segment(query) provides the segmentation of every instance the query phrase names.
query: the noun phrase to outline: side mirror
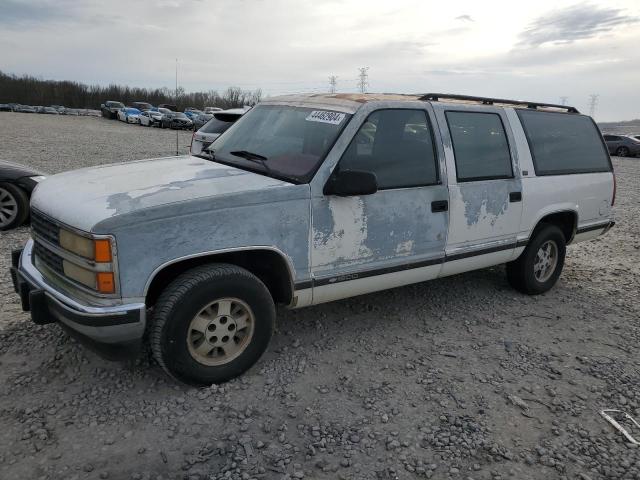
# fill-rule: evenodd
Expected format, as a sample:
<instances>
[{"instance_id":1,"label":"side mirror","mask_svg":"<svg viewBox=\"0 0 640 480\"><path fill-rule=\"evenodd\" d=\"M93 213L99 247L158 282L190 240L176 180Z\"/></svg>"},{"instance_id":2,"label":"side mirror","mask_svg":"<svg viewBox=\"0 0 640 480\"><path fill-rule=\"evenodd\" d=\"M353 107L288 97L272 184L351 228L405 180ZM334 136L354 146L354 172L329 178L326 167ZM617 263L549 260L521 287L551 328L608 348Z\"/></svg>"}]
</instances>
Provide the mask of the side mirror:
<instances>
[{"instance_id":1,"label":"side mirror","mask_svg":"<svg viewBox=\"0 0 640 480\"><path fill-rule=\"evenodd\" d=\"M377 179L375 174L371 172L358 170L342 170L344 171L334 172L325 186L323 192L325 195L348 196L370 195L377 192L378 188Z\"/></svg>"}]
</instances>

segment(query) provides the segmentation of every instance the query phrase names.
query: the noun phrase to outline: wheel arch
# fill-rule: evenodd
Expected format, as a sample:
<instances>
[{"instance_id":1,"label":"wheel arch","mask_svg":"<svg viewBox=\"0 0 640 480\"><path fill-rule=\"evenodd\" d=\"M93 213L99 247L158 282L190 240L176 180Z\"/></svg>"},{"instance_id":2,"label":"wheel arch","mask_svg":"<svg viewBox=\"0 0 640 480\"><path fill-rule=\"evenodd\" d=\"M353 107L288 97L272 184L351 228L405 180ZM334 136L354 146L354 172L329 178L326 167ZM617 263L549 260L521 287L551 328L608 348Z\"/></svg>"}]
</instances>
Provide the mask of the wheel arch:
<instances>
[{"instance_id":1,"label":"wheel arch","mask_svg":"<svg viewBox=\"0 0 640 480\"><path fill-rule=\"evenodd\" d=\"M578 221L578 212L574 209L569 208L548 212L544 212L535 223L530 233L530 238L533 236L537 229L539 229L542 224L551 224L557 226L564 234L567 246L572 242L576 233Z\"/></svg>"},{"instance_id":2,"label":"wheel arch","mask_svg":"<svg viewBox=\"0 0 640 480\"><path fill-rule=\"evenodd\" d=\"M294 291L294 271L290 259L281 251L275 247L263 246L256 246L199 253L174 259L158 266L152 273L146 283L143 295L147 306L154 305L163 289L177 276L190 269L208 263L226 263L233 264L246 269L258 277L268 288L275 302L288 305L292 302Z\"/></svg>"}]
</instances>

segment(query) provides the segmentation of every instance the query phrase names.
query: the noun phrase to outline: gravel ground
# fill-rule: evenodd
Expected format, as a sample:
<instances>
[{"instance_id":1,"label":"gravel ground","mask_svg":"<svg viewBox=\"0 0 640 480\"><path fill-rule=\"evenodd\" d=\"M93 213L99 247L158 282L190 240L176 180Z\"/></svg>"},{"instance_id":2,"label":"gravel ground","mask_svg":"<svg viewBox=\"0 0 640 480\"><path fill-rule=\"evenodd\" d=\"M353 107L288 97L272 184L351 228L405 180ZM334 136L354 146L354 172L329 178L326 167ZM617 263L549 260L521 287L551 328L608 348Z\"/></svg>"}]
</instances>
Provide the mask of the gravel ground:
<instances>
[{"instance_id":1,"label":"gravel ground","mask_svg":"<svg viewBox=\"0 0 640 480\"><path fill-rule=\"evenodd\" d=\"M5 479L178 479L418 479L422 478L485 479L640 479L640 449L633 448L598 415L599 408L620 408L640 419L640 372L636 348L640 339L639 269L640 159L613 159L618 179L617 226L603 238L570 247L565 269L558 286L537 298L520 295L507 286L503 268L493 268L297 311L280 310L277 334L261 362L244 376L224 385L197 390L173 383L145 357L130 364L108 363L69 339L57 325L37 326L21 311L8 274L10 249L20 246L29 237L27 228L0 235L0 478ZM0 114L1 157L55 172L78 167L174 153L174 134L100 119L11 114ZM188 144L189 134L182 133L181 148Z\"/></svg>"}]
</instances>

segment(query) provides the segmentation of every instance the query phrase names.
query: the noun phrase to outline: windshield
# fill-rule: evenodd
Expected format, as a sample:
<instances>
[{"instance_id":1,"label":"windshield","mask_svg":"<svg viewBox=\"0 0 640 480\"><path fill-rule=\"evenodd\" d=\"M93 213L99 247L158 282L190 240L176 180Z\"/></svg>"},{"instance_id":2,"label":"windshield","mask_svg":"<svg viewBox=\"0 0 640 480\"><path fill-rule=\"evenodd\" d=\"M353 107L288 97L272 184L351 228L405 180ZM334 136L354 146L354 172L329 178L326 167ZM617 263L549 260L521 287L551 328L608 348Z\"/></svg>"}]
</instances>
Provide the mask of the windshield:
<instances>
[{"instance_id":1,"label":"windshield","mask_svg":"<svg viewBox=\"0 0 640 480\"><path fill-rule=\"evenodd\" d=\"M274 105L258 105L247 113L214 143L215 160L234 165L279 178L292 180L298 183L306 183L312 178L315 172L351 116L345 113L301 107ZM266 157L263 166L253 160L236 155L240 152L250 152L253 157Z\"/></svg>"}]
</instances>

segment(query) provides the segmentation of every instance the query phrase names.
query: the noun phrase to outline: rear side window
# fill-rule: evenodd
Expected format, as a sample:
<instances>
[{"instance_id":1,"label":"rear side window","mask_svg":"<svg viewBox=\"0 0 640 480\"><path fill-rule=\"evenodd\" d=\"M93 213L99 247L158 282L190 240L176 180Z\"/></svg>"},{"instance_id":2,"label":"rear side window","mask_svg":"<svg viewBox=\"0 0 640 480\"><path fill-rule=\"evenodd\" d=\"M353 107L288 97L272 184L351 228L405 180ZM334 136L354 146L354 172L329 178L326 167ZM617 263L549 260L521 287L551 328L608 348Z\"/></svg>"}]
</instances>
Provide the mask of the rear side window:
<instances>
[{"instance_id":1,"label":"rear side window","mask_svg":"<svg viewBox=\"0 0 640 480\"><path fill-rule=\"evenodd\" d=\"M598 129L590 117L581 115L523 110L518 110L518 115L523 126L529 145L533 159L536 175L555 175L612 171L608 153L604 146Z\"/></svg>"},{"instance_id":2,"label":"rear side window","mask_svg":"<svg viewBox=\"0 0 640 480\"><path fill-rule=\"evenodd\" d=\"M343 155L339 165L339 169L365 170L376 174L379 189L386 189L432 185L438 183L437 165L431 130L426 114L423 110L398 109L376 110L367 118Z\"/></svg>"},{"instance_id":3,"label":"rear side window","mask_svg":"<svg viewBox=\"0 0 640 480\"><path fill-rule=\"evenodd\" d=\"M446 117L452 139L458 181L468 181L511 178L513 174L510 152L506 134L500 116L494 113L474 112L448 111Z\"/></svg>"},{"instance_id":4,"label":"rear side window","mask_svg":"<svg viewBox=\"0 0 640 480\"><path fill-rule=\"evenodd\" d=\"M200 131L204 133L222 133L228 129L240 116L235 115L225 114L217 114L212 117L201 129Z\"/></svg>"}]
</instances>

